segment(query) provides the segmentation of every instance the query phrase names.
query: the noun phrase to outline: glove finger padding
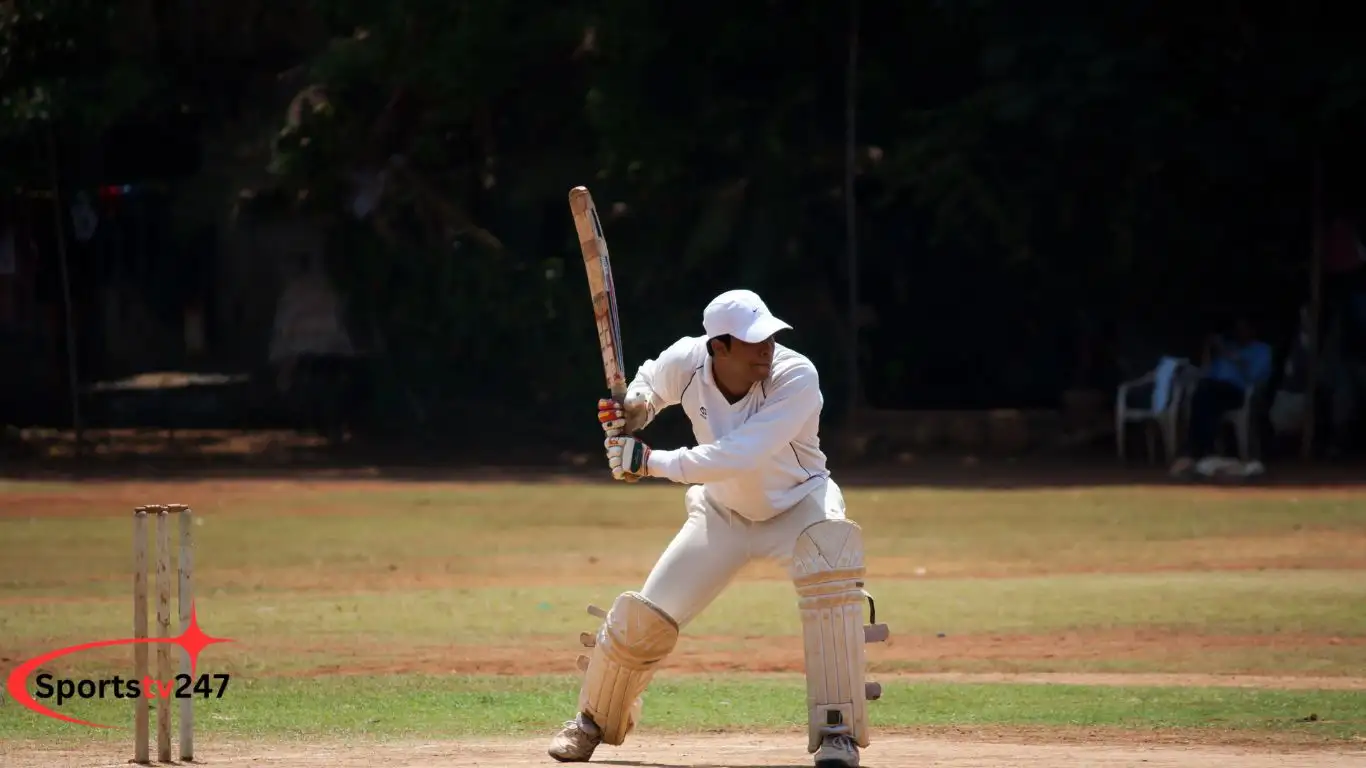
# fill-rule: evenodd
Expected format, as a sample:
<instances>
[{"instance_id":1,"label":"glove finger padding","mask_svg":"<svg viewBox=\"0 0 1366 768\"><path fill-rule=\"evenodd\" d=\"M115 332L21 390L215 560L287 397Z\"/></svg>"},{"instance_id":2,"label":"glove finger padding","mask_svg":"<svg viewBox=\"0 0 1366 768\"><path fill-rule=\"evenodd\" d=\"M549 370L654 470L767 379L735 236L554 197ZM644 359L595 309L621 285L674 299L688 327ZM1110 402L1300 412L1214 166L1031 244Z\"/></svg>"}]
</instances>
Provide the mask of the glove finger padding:
<instances>
[{"instance_id":1,"label":"glove finger padding","mask_svg":"<svg viewBox=\"0 0 1366 768\"><path fill-rule=\"evenodd\" d=\"M600 399L598 405L598 419L605 433L610 436L622 435L627 422L625 412L621 404L612 399Z\"/></svg>"},{"instance_id":2,"label":"glove finger padding","mask_svg":"<svg viewBox=\"0 0 1366 768\"><path fill-rule=\"evenodd\" d=\"M648 465L650 449L644 442L632 437L607 437L605 445L609 466L615 479L631 481L648 476Z\"/></svg>"}]
</instances>

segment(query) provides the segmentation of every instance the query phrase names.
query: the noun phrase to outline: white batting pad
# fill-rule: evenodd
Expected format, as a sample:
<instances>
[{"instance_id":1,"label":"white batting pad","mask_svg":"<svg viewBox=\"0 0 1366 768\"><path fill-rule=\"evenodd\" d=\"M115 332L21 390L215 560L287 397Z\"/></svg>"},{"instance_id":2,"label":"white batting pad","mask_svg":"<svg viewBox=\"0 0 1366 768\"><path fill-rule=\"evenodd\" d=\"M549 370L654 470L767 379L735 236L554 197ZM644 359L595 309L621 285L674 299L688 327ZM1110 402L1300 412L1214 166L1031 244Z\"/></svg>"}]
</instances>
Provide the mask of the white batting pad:
<instances>
[{"instance_id":1,"label":"white batting pad","mask_svg":"<svg viewBox=\"0 0 1366 768\"><path fill-rule=\"evenodd\" d=\"M601 730L603 743L621 745L640 717L640 699L658 666L674 649L680 630L673 619L636 592L625 592L617 598L594 639L580 695L580 710L589 715Z\"/></svg>"},{"instance_id":2,"label":"white batting pad","mask_svg":"<svg viewBox=\"0 0 1366 768\"><path fill-rule=\"evenodd\" d=\"M865 632L869 638L884 639L887 631L883 624L865 629L863 619L865 562L862 534L859 525L847 520L824 520L802 530L794 548L791 573L798 595L798 604L803 627L809 733L808 752L816 752L826 734L847 734L862 748L870 744L866 705L868 692L865 686Z\"/></svg>"}]
</instances>

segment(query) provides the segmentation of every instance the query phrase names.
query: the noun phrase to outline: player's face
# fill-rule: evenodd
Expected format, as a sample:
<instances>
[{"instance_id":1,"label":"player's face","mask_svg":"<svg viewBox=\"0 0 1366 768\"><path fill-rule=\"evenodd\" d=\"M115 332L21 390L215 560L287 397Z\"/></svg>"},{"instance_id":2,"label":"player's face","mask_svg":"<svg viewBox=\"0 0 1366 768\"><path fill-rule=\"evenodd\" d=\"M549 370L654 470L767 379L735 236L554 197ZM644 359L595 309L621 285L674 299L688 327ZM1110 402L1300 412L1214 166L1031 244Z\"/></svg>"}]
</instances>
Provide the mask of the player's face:
<instances>
[{"instance_id":1,"label":"player's face","mask_svg":"<svg viewBox=\"0 0 1366 768\"><path fill-rule=\"evenodd\" d=\"M727 361L732 370L738 375L746 376L750 381L759 381L767 378L770 372L776 342L772 336L762 342L748 343L736 339L732 340Z\"/></svg>"}]
</instances>

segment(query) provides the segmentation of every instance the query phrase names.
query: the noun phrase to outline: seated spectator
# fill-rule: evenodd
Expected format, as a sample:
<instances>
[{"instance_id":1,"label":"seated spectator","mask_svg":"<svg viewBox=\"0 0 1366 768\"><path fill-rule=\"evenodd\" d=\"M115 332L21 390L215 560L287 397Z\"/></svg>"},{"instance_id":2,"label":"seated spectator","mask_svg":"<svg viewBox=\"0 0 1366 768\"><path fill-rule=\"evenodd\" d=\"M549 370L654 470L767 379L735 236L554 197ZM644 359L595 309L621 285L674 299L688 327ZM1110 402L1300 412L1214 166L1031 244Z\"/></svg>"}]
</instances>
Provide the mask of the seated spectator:
<instances>
[{"instance_id":1,"label":"seated spectator","mask_svg":"<svg viewBox=\"0 0 1366 768\"><path fill-rule=\"evenodd\" d=\"M1273 353L1270 345L1256 339L1254 327L1248 318L1240 317L1235 324L1233 336L1229 338L1214 336L1207 339L1201 376L1191 397L1190 418L1186 453L1173 464L1172 471L1176 475L1188 471L1196 462L1212 456L1223 414L1243 406L1247 388L1266 383L1272 372Z\"/></svg>"}]
</instances>

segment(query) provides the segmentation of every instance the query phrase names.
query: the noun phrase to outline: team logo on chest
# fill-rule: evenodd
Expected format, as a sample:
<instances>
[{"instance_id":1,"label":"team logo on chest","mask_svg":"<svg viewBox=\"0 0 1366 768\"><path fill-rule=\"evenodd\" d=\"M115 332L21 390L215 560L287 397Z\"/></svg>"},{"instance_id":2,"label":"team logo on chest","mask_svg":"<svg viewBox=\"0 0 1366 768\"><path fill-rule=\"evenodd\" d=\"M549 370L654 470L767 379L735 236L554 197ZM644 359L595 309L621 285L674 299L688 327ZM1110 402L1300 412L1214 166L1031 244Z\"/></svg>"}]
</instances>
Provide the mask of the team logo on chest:
<instances>
[{"instance_id":1,"label":"team logo on chest","mask_svg":"<svg viewBox=\"0 0 1366 768\"><path fill-rule=\"evenodd\" d=\"M702 419L707 419L707 411L705 406L699 406L699 414Z\"/></svg>"}]
</instances>

